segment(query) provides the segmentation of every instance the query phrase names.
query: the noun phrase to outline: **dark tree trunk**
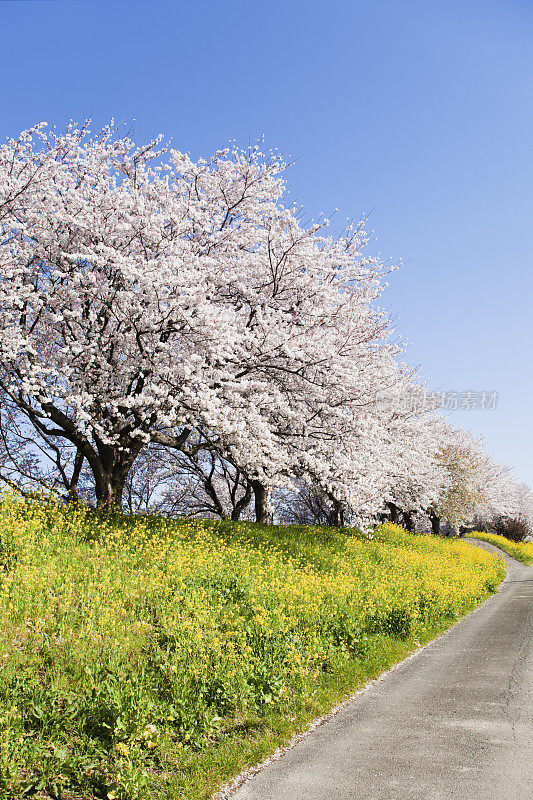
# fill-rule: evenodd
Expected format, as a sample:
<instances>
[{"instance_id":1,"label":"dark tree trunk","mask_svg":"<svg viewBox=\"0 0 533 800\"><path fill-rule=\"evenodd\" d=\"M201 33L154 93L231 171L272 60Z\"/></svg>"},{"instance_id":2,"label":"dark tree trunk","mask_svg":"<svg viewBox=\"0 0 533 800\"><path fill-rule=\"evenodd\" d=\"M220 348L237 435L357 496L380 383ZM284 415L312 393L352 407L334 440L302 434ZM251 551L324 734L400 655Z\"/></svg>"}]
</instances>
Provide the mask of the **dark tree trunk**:
<instances>
[{"instance_id":1,"label":"dark tree trunk","mask_svg":"<svg viewBox=\"0 0 533 800\"><path fill-rule=\"evenodd\" d=\"M332 505L331 511L329 515L329 526L340 528L344 527L344 511L343 506L341 502L331 495L329 495Z\"/></svg>"},{"instance_id":2,"label":"dark tree trunk","mask_svg":"<svg viewBox=\"0 0 533 800\"><path fill-rule=\"evenodd\" d=\"M252 485L248 482L246 485L245 493L239 500L235 502L231 514L231 519L235 521L239 520L242 513L247 507L251 501L252 495ZM256 507L256 515L257 513L257 505Z\"/></svg>"},{"instance_id":3,"label":"dark tree trunk","mask_svg":"<svg viewBox=\"0 0 533 800\"><path fill-rule=\"evenodd\" d=\"M73 444L77 451L73 474L67 486L67 501L72 502L78 501L78 483L84 459L89 464L94 480L97 508L111 512L121 509L123 492L127 476L134 462L145 443L140 439L132 439L129 432L124 432L117 443L110 445L105 443L95 434L89 439L79 430L74 422L62 411L49 402L41 402L41 407L47 418L55 424L59 430L51 429L36 416L31 408L21 401L19 407L44 438L59 436ZM164 444L177 447L182 445L191 432L186 428L180 436L169 441L165 440Z\"/></svg>"},{"instance_id":4,"label":"dark tree trunk","mask_svg":"<svg viewBox=\"0 0 533 800\"><path fill-rule=\"evenodd\" d=\"M125 476L118 474L114 474L102 473L95 477L95 488L97 509L112 513L120 510L122 506L122 499L125 481Z\"/></svg>"},{"instance_id":5,"label":"dark tree trunk","mask_svg":"<svg viewBox=\"0 0 533 800\"><path fill-rule=\"evenodd\" d=\"M73 472L67 488L67 502L70 504L77 504L79 501L78 490L78 486L84 460L84 456L82 451L78 449L75 456Z\"/></svg>"},{"instance_id":6,"label":"dark tree trunk","mask_svg":"<svg viewBox=\"0 0 533 800\"><path fill-rule=\"evenodd\" d=\"M224 510L222 503L219 498L212 480L215 469L215 463L213 459L212 469L209 474L204 476L203 483L206 493L213 503L213 511L223 520L227 518L227 516Z\"/></svg>"},{"instance_id":7,"label":"dark tree trunk","mask_svg":"<svg viewBox=\"0 0 533 800\"><path fill-rule=\"evenodd\" d=\"M415 532L415 513L411 511L403 511L402 514L404 525L407 531L411 532Z\"/></svg>"},{"instance_id":8,"label":"dark tree trunk","mask_svg":"<svg viewBox=\"0 0 533 800\"><path fill-rule=\"evenodd\" d=\"M110 513L114 513L121 510L123 493L127 476L136 458L143 446L141 442L130 443L129 449L97 442L98 458L88 458L94 477L97 508Z\"/></svg>"},{"instance_id":9,"label":"dark tree trunk","mask_svg":"<svg viewBox=\"0 0 533 800\"><path fill-rule=\"evenodd\" d=\"M263 524L271 524L271 518L269 508L269 493L267 487L258 480L253 480L251 483L254 494L256 522Z\"/></svg>"},{"instance_id":10,"label":"dark tree trunk","mask_svg":"<svg viewBox=\"0 0 533 800\"><path fill-rule=\"evenodd\" d=\"M391 502L386 503L390 513L389 516L389 520L391 523L398 524L399 522L399 509L397 505Z\"/></svg>"},{"instance_id":11,"label":"dark tree trunk","mask_svg":"<svg viewBox=\"0 0 533 800\"><path fill-rule=\"evenodd\" d=\"M433 535L440 535L440 517L436 515L435 511L430 511L428 514L431 523L432 531Z\"/></svg>"}]
</instances>

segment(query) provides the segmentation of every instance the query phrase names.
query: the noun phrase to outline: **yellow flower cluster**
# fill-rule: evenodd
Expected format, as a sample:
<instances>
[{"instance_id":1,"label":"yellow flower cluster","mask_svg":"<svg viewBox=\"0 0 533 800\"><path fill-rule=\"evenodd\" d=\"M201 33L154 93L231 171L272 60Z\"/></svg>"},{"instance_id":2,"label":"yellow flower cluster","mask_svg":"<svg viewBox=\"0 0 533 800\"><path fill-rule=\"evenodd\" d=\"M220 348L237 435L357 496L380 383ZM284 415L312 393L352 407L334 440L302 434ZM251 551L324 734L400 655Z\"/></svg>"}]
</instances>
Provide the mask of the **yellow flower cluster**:
<instances>
[{"instance_id":1,"label":"yellow flower cluster","mask_svg":"<svg viewBox=\"0 0 533 800\"><path fill-rule=\"evenodd\" d=\"M123 774L125 759L131 769L171 747L206 747L228 723L276 706L289 707L293 697L308 692L319 674L331 672L340 661L362 658L385 637L403 638L460 615L495 589L504 574L501 560L463 542L409 534L395 525L378 526L371 541L357 530L345 532L309 527L265 527L250 523L220 523L148 517L106 517L83 507L66 508L50 502L26 502L7 496L0 503L0 713L7 721L11 741L34 730L24 746L36 748L40 737L65 737L61 731L77 731L85 753L92 751L91 781L100 760L108 771L110 757L119 758ZM7 740L0 744L0 759L13 752ZM19 750L26 769L34 756Z\"/></svg>"},{"instance_id":2,"label":"yellow flower cluster","mask_svg":"<svg viewBox=\"0 0 533 800\"><path fill-rule=\"evenodd\" d=\"M496 546L516 559L528 565L533 565L533 541L527 541L515 542L505 537L500 535L482 532L473 532L470 536L487 542Z\"/></svg>"}]
</instances>

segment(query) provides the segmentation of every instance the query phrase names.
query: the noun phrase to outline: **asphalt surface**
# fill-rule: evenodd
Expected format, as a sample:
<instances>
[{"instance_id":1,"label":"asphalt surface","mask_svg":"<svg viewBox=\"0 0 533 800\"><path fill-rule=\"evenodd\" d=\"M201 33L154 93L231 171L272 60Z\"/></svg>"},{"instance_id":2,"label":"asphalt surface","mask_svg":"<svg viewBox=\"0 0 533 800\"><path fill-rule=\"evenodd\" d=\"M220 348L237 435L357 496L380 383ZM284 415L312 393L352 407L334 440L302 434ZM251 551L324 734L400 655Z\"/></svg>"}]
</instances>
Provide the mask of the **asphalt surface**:
<instances>
[{"instance_id":1,"label":"asphalt surface","mask_svg":"<svg viewBox=\"0 0 533 800\"><path fill-rule=\"evenodd\" d=\"M508 574L499 592L442 637L427 646L412 659L404 663L283 755L249 780L233 795L234 800L423 800L533 800L533 569L505 556ZM502 552L488 544L478 543L490 552Z\"/></svg>"}]
</instances>

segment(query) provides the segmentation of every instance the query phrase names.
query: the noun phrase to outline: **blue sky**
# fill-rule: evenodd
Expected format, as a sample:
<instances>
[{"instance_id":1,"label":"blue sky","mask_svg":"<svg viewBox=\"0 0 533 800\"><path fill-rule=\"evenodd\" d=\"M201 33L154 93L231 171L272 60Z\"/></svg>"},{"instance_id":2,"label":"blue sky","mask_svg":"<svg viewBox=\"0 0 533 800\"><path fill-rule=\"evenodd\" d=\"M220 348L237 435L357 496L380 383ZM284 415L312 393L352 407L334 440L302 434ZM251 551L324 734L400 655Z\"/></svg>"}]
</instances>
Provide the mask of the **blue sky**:
<instances>
[{"instance_id":1,"label":"blue sky","mask_svg":"<svg viewBox=\"0 0 533 800\"><path fill-rule=\"evenodd\" d=\"M395 318L398 332L410 342L407 357L435 389L500 392L495 411L457 411L452 420L484 435L488 450L498 459L514 466L516 477L533 485L532 379L533 224L533 5L525 0L373 0L328 0L162 2L158 0L0 0L0 109L0 137L11 136L42 118L61 126L69 119L91 115L97 125L113 117L133 124L139 139L160 131L173 138L174 145L197 156L209 153L233 137L243 144L264 133L266 144L286 152L295 162L287 176L293 197L312 215L339 207L339 218L369 213L375 250L404 266L393 274L383 302Z\"/></svg>"}]
</instances>

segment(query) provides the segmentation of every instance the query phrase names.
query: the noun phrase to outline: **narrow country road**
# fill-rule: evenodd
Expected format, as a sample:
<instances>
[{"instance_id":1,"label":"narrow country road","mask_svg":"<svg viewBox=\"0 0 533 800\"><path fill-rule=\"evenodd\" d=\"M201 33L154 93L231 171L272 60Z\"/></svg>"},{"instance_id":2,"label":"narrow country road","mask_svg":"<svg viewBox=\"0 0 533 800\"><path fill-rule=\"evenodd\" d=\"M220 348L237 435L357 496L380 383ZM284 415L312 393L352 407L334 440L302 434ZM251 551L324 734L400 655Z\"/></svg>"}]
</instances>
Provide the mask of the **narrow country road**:
<instances>
[{"instance_id":1,"label":"narrow country road","mask_svg":"<svg viewBox=\"0 0 533 800\"><path fill-rule=\"evenodd\" d=\"M378 682L364 694L243 785L233 796L234 800L531 800L533 796L533 570L505 556L508 574L498 593L454 628ZM478 543L489 551L501 553L490 545Z\"/></svg>"}]
</instances>

